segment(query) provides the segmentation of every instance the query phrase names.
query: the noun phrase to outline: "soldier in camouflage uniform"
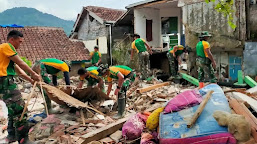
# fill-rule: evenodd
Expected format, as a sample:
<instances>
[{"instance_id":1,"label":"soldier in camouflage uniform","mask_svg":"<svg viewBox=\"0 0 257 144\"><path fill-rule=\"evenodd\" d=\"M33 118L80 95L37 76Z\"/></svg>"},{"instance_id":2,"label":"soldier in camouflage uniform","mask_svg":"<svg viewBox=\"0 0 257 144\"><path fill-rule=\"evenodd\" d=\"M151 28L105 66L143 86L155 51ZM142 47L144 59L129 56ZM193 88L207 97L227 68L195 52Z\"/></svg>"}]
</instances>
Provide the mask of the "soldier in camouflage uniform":
<instances>
[{"instance_id":1,"label":"soldier in camouflage uniform","mask_svg":"<svg viewBox=\"0 0 257 144\"><path fill-rule=\"evenodd\" d=\"M146 42L144 39L140 38L141 37L137 34L134 34L134 40L132 44L131 59L132 60L133 60L133 56L134 50L136 50L138 54L139 58L140 68L140 72L142 76L142 79L146 79L149 76L150 72L149 58L149 54L152 54L152 51L150 47Z\"/></svg>"},{"instance_id":2,"label":"soldier in camouflage uniform","mask_svg":"<svg viewBox=\"0 0 257 144\"><path fill-rule=\"evenodd\" d=\"M205 75L209 76L210 82L211 82L215 83L217 80L215 76L214 69L215 67L216 69L216 63L210 50L211 48L208 42L207 41L211 35L206 31L202 31L200 37L200 42L198 42L196 46L196 50L197 56L196 63L198 67L198 78L199 82L204 82Z\"/></svg>"},{"instance_id":3,"label":"soldier in camouflage uniform","mask_svg":"<svg viewBox=\"0 0 257 144\"><path fill-rule=\"evenodd\" d=\"M82 88L84 81L85 80L89 81L88 82L87 87L92 87L96 85L97 84L98 84L98 88L103 92L105 93L104 83L101 77L99 76L98 67L94 66L92 66L85 69L86 68L80 68L78 71L78 75L80 76L79 79L80 81L78 85L78 88Z\"/></svg>"},{"instance_id":4,"label":"soldier in camouflage uniform","mask_svg":"<svg viewBox=\"0 0 257 144\"><path fill-rule=\"evenodd\" d=\"M24 102L22 99L21 94L17 87L17 83L15 85L14 78L17 74L26 80L31 81L29 82L34 83L34 80L39 81L40 77L24 62L21 60L16 51L19 47L23 39L23 35L20 31L13 30L9 32L7 37L8 43L4 43L0 45L0 99L4 101L8 109L8 135L6 140L8 144L9 143L17 141L20 143L24 143L28 142L28 127L26 118L26 113L21 121L18 121L23 111L24 106ZM23 71L24 70L32 76L32 79Z\"/></svg>"},{"instance_id":5,"label":"soldier in camouflage uniform","mask_svg":"<svg viewBox=\"0 0 257 144\"><path fill-rule=\"evenodd\" d=\"M51 83L51 79L48 76L49 74L52 75L52 81L54 86L57 86L57 75L59 72L63 72L63 73L65 80L66 85L70 85L70 79L69 75L70 67L67 61L65 62L58 59L52 58L46 58L48 59L43 59L39 61L36 61L34 65L32 67L33 70L39 74L40 74L42 78L45 83L49 84ZM49 97L48 97L46 92L44 90L44 95L47 105L47 106L49 113L57 113L52 109L51 102L51 101Z\"/></svg>"},{"instance_id":6,"label":"soldier in camouflage uniform","mask_svg":"<svg viewBox=\"0 0 257 144\"><path fill-rule=\"evenodd\" d=\"M103 65L100 65L98 71L100 76L106 77L107 75L108 86L107 95L109 96L110 93L112 88L112 81L113 79L118 80L117 87L114 93L116 95L118 95L118 114L113 117L116 119L118 119L124 116L126 103L126 92L134 81L135 81L136 78L137 80L135 72L130 68L124 65L120 65L112 66L108 67Z\"/></svg>"},{"instance_id":7,"label":"soldier in camouflage uniform","mask_svg":"<svg viewBox=\"0 0 257 144\"><path fill-rule=\"evenodd\" d=\"M173 78L178 76L178 65L181 65L181 56L184 52L188 53L191 48L188 47L184 48L185 47L181 45L177 45L173 47L168 51L167 56L169 61L170 69L171 77L169 78Z\"/></svg>"}]
</instances>

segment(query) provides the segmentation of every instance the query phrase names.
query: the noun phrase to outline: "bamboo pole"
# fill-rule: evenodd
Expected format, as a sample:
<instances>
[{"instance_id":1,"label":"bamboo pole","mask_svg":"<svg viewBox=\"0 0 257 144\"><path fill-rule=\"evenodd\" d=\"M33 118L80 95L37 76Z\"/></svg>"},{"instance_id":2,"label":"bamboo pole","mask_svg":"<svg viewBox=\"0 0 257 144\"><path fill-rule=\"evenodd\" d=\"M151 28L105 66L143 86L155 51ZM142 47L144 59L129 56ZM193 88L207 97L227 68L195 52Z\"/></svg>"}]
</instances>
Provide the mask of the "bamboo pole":
<instances>
[{"instance_id":1,"label":"bamboo pole","mask_svg":"<svg viewBox=\"0 0 257 144\"><path fill-rule=\"evenodd\" d=\"M187 125L188 128L191 128L194 124L198 118L201 114L205 106L212 95L213 91L214 92L212 89L210 92L209 90L205 98L201 103L197 110L193 116L191 120Z\"/></svg>"},{"instance_id":2,"label":"bamboo pole","mask_svg":"<svg viewBox=\"0 0 257 144\"><path fill-rule=\"evenodd\" d=\"M40 83L40 88L41 92L44 102L47 115L48 116L49 115L48 108L46 102L46 100L44 94L42 84L42 80Z\"/></svg>"},{"instance_id":3,"label":"bamboo pole","mask_svg":"<svg viewBox=\"0 0 257 144\"><path fill-rule=\"evenodd\" d=\"M30 100L34 92L37 82L35 82L33 86L32 90L27 100L27 102L24 107L23 111L19 120L20 122L22 120L26 111Z\"/></svg>"}]
</instances>

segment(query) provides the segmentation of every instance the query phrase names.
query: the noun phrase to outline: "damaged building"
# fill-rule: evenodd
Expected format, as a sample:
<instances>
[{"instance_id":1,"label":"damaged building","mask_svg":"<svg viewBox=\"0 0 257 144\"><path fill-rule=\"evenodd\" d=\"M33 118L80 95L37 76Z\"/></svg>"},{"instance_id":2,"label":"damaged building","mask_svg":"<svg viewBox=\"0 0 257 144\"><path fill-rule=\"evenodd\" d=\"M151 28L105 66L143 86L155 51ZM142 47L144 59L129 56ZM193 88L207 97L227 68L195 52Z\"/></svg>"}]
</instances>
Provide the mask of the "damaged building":
<instances>
[{"instance_id":1,"label":"damaged building","mask_svg":"<svg viewBox=\"0 0 257 144\"><path fill-rule=\"evenodd\" d=\"M86 6L88 7L83 7L83 8L80 14L78 14L76 21L74 25L72 33L70 36L71 39L75 39L83 42L89 51L93 51L95 45L99 46L99 50L101 54L102 52L103 58L103 62L112 63L112 56L111 54L112 42L118 39L123 36L124 33L129 33L131 30L127 27L113 27L113 25L120 17L125 11L123 10L113 9L101 7L91 6Z\"/></svg>"},{"instance_id":2,"label":"damaged building","mask_svg":"<svg viewBox=\"0 0 257 144\"><path fill-rule=\"evenodd\" d=\"M198 41L198 36L201 31L208 31L212 34L212 38L209 41L212 48L211 50L217 63L217 77L221 80L228 79L226 80L236 81L238 74L238 70L244 70L248 76L248 74L253 76L257 75L256 70L250 70L248 69L254 65L243 61L251 61L255 55L251 56L247 51L244 57L244 51L249 45L249 51L253 51L255 44L251 42L256 34L255 26L253 24L255 20L254 16L256 5L253 1L242 1L236 0L233 7L234 11L234 16L233 21L237 26L234 30L229 26L227 18L225 17L215 9L215 3L207 3L203 0L170 0L166 1L156 0L148 0L136 3L127 6L127 12L115 22L115 26L130 26L134 31L136 33L146 40L155 52L150 58L151 64L151 68L155 68L162 69L165 73L169 73L168 67L168 63L165 53L173 46L179 44L191 47L193 50L188 57L187 64L187 70L193 77L197 77L197 70L195 62L196 57L195 48ZM247 57L252 57L249 59L244 59ZM245 67L241 67L243 63Z\"/></svg>"}]
</instances>

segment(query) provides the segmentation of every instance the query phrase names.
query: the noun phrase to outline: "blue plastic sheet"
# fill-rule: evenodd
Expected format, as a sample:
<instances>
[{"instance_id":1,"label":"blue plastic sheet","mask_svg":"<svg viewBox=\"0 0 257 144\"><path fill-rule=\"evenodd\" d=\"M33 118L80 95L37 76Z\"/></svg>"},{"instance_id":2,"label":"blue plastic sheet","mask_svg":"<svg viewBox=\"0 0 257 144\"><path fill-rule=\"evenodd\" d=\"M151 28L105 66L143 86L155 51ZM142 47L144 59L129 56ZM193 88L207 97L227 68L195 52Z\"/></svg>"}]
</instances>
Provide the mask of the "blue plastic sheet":
<instances>
[{"instance_id":1,"label":"blue plastic sheet","mask_svg":"<svg viewBox=\"0 0 257 144\"><path fill-rule=\"evenodd\" d=\"M24 26L14 24L11 24L7 25L0 25L0 27L4 27L4 28L8 27L17 28L24 28Z\"/></svg>"}]
</instances>

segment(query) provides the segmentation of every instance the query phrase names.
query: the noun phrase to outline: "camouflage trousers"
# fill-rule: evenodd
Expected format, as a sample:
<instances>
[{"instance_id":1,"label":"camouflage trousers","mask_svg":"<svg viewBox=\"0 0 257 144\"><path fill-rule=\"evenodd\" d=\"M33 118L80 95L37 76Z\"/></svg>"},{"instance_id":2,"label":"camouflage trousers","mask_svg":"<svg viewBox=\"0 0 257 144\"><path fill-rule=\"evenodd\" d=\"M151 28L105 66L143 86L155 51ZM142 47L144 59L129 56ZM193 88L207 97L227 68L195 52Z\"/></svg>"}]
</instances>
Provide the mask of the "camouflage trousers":
<instances>
[{"instance_id":1,"label":"camouflage trousers","mask_svg":"<svg viewBox=\"0 0 257 144\"><path fill-rule=\"evenodd\" d=\"M88 77L90 78L86 78L86 79L88 83L87 82L87 87L92 87L100 82L99 81L99 80L92 77ZM101 89L102 92L106 93L105 88L105 87L104 83L103 83L100 89Z\"/></svg>"},{"instance_id":2,"label":"camouflage trousers","mask_svg":"<svg viewBox=\"0 0 257 144\"><path fill-rule=\"evenodd\" d=\"M8 129L7 127L8 133L8 137L7 137L9 141L14 141L18 140L20 144L21 143L23 143L20 141L28 135L28 129L29 131L27 120L27 113L25 113L23 118L20 122L19 119L23 111L24 106L24 102L22 99L21 93L20 92L17 87L17 84L14 83L14 79L12 76L9 76L5 77L0 77L0 99L4 101L8 109Z\"/></svg>"},{"instance_id":3,"label":"camouflage trousers","mask_svg":"<svg viewBox=\"0 0 257 144\"><path fill-rule=\"evenodd\" d=\"M121 89L119 93L123 93L123 96L125 96L126 98L126 93L127 91L135 80L136 76L135 72L133 70L132 72L123 78L125 79L122 85ZM122 95L119 94L118 96L120 96L118 97L122 96Z\"/></svg>"},{"instance_id":4,"label":"camouflage trousers","mask_svg":"<svg viewBox=\"0 0 257 144\"><path fill-rule=\"evenodd\" d=\"M171 76L175 76L174 77L178 75L178 60L174 57L173 56L171 53L167 53L167 55L169 63L170 70Z\"/></svg>"},{"instance_id":5,"label":"camouflage trousers","mask_svg":"<svg viewBox=\"0 0 257 144\"><path fill-rule=\"evenodd\" d=\"M142 79L147 79L145 78L149 77L150 70L149 67L150 67L149 64L150 66L149 61L149 54L146 50L145 52L142 52L138 54L139 58L140 72L142 76Z\"/></svg>"},{"instance_id":6,"label":"camouflage trousers","mask_svg":"<svg viewBox=\"0 0 257 144\"><path fill-rule=\"evenodd\" d=\"M206 80L213 83L217 82L217 78L215 77L215 73L211 63L211 60L208 58L197 57L196 62L196 63L198 67L198 78L199 82L204 82L205 76L206 74L209 78L209 80Z\"/></svg>"}]
</instances>

